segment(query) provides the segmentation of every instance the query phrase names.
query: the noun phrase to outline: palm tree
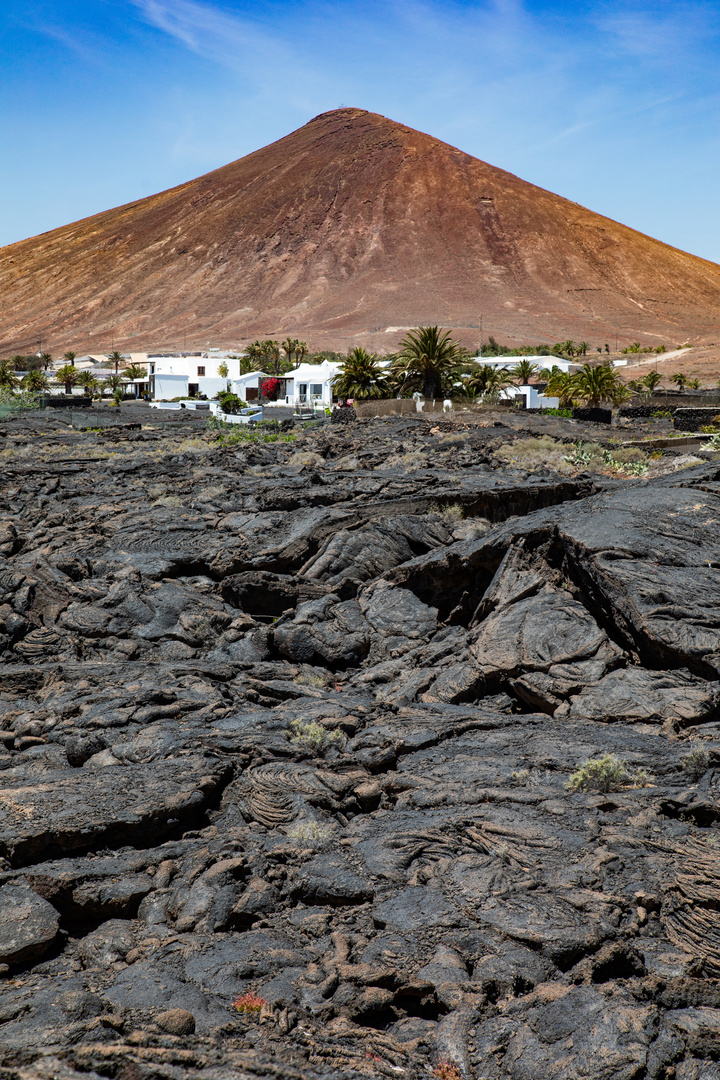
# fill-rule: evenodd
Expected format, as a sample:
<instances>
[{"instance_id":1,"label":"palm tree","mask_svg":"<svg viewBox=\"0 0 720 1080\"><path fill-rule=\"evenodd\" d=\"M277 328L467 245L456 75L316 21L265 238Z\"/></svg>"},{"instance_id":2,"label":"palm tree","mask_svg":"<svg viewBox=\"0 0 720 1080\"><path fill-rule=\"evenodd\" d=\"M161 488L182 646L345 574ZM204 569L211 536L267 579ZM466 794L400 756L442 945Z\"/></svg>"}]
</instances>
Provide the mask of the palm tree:
<instances>
[{"instance_id":1,"label":"palm tree","mask_svg":"<svg viewBox=\"0 0 720 1080\"><path fill-rule=\"evenodd\" d=\"M45 372L38 369L31 369L22 379L22 387L32 392L45 392L48 388L49 382L48 377Z\"/></svg>"},{"instance_id":2,"label":"palm tree","mask_svg":"<svg viewBox=\"0 0 720 1080\"><path fill-rule=\"evenodd\" d=\"M688 379L685 374L680 372L675 372L671 377L671 381L677 385L679 391L683 391Z\"/></svg>"},{"instance_id":3,"label":"palm tree","mask_svg":"<svg viewBox=\"0 0 720 1080\"><path fill-rule=\"evenodd\" d=\"M282 348L286 355L288 363L292 367L296 349L299 344L298 339L293 339L288 336L282 343Z\"/></svg>"},{"instance_id":4,"label":"palm tree","mask_svg":"<svg viewBox=\"0 0 720 1080\"><path fill-rule=\"evenodd\" d=\"M650 371L647 375L642 378L641 383L652 393L662 380L662 376L656 371Z\"/></svg>"},{"instance_id":5,"label":"palm tree","mask_svg":"<svg viewBox=\"0 0 720 1080\"><path fill-rule=\"evenodd\" d=\"M333 393L342 398L379 398L387 395L389 390L376 354L368 354L364 348L358 347L350 350L342 367L333 382Z\"/></svg>"},{"instance_id":6,"label":"palm tree","mask_svg":"<svg viewBox=\"0 0 720 1080\"><path fill-rule=\"evenodd\" d=\"M628 391L612 368L602 365L593 366L587 362L571 379L573 390L590 407L598 407L603 401L610 400L616 402L628 396Z\"/></svg>"},{"instance_id":7,"label":"palm tree","mask_svg":"<svg viewBox=\"0 0 720 1080\"><path fill-rule=\"evenodd\" d=\"M458 354L459 344L451 338L449 332L444 332L437 326L421 327L408 334L400 344L400 353L393 366L397 374L404 374L406 383L421 383L425 399L433 399L441 389L443 380L447 381L459 373Z\"/></svg>"},{"instance_id":8,"label":"palm tree","mask_svg":"<svg viewBox=\"0 0 720 1080\"><path fill-rule=\"evenodd\" d=\"M280 372L279 368L281 349L279 341L271 339L266 339L260 343L261 353L264 359L269 364L274 365L274 376L279 376Z\"/></svg>"},{"instance_id":9,"label":"palm tree","mask_svg":"<svg viewBox=\"0 0 720 1080\"><path fill-rule=\"evenodd\" d=\"M259 339L245 347L246 359L250 361L252 365L256 365L259 369L264 361L265 357L263 346ZM247 369L252 370L252 366Z\"/></svg>"},{"instance_id":10,"label":"palm tree","mask_svg":"<svg viewBox=\"0 0 720 1080\"><path fill-rule=\"evenodd\" d=\"M581 341L576 347L578 355L586 356L587 352L590 347L590 343L586 341Z\"/></svg>"},{"instance_id":11,"label":"palm tree","mask_svg":"<svg viewBox=\"0 0 720 1080\"><path fill-rule=\"evenodd\" d=\"M512 369L510 373L515 381L520 385L528 385L531 379L539 373L539 366L525 359L518 362L516 366Z\"/></svg>"},{"instance_id":12,"label":"palm tree","mask_svg":"<svg viewBox=\"0 0 720 1080\"><path fill-rule=\"evenodd\" d=\"M295 353L297 362L295 367L299 367L309 352L309 347L307 343L303 341L298 341L296 344Z\"/></svg>"},{"instance_id":13,"label":"palm tree","mask_svg":"<svg viewBox=\"0 0 720 1080\"><path fill-rule=\"evenodd\" d=\"M92 397L93 391L98 389L99 385L97 378L89 370L85 370L78 373L77 384L83 388L84 395L88 397Z\"/></svg>"},{"instance_id":14,"label":"palm tree","mask_svg":"<svg viewBox=\"0 0 720 1080\"><path fill-rule=\"evenodd\" d=\"M7 359L0 361L0 389L12 391L18 386L18 380L11 361Z\"/></svg>"},{"instance_id":15,"label":"palm tree","mask_svg":"<svg viewBox=\"0 0 720 1080\"><path fill-rule=\"evenodd\" d=\"M700 381L698 377L695 377L689 381L688 386L692 389L696 389L694 390L700 389Z\"/></svg>"},{"instance_id":16,"label":"palm tree","mask_svg":"<svg viewBox=\"0 0 720 1080\"><path fill-rule=\"evenodd\" d=\"M68 363L56 371L55 376L56 381L64 383L65 394L71 395L73 386L77 383L79 373L77 369L72 365Z\"/></svg>"},{"instance_id":17,"label":"palm tree","mask_svg":"<svg viewBox=\"0 0 720 1080\"><path fill-rule=\"evenodd\" d=\"M573 408L574 400L575 389L572 376L568 373L563 371L555 365L550 372L545 392L549 396L559 398L559 407L563 409Z\"/></svg>"},{"instance_id":18,"label":"palm tree","mask_svg":"<svg viewBox=\"0 0 720 1080\"><path fill-rule=\"evenodd\" d=\"M122 391L125 381L125 373L119 374L115 373L110 375L103 379L100 385L102 390L108 389L112 391L117 401L117 395Z\"/></svg>"},{"instance_id":19,"label":"palm tree","mask_svg":"<svg viewBox=\"0 0 720 1080\"><path fill-rule=\"evenodd\" d=\"M487 364L479 364L472 371L465 384L466 392L472 395L480 394L484 400L495 400L504 389L512 383L511 372L506 369L497 367Z\"/></svg>"},{"instance_id":20,"label":"palm tree","mask_svg":"<svg viewBox=\"0 0 720 1080\"><path fill-rule=\"evenodd\" d=\"M569 357L571 357L575 355L577 348L573 340L569 339L562 343L559 350Z\"/></svg>"},{"instance_id":21,"label":"palm tree","mask_svg":"<svg viewBox=\"0 0 720 1080\"><path fill-rule=\"evenodd\" d=\"M108 360L114 363L115 367L115 371L114 373L117 377L119 364L123 359L123 356L119 351L115 350L108 356Z\"/></svg>"},{"instance_id":22,"label":"palm tree","mask_svg":"<svg viewBox=\"0 0 720 1080\"><path fill-rule=\"evenodd\" d=\"M128 381L133 381L147 378L147 370L143 365L137 364L131 364L126 368L122 374L124 379Z\"/></svg>"},{"instance_id":23,"label":"palm tree","mask_svg":"<svg viewBox=\"0 0 720 1080\"><path fill-rule=\"evenodd\" d=\"M53 361L52 354L46 352L41 354L39 358L43 366L45 371L52 365Z\"/></svg>"},{"instance_id":24,"label":"palm tree","mask_svg":"<svg viewBox=\"0 0 720 1080\"><path fill-rule=\"evenodd\" d=\"M63 358L67 364L74 366L74 363L77 353L71 350L67 350L63 355Z\"/></svg>"}]
</instances>

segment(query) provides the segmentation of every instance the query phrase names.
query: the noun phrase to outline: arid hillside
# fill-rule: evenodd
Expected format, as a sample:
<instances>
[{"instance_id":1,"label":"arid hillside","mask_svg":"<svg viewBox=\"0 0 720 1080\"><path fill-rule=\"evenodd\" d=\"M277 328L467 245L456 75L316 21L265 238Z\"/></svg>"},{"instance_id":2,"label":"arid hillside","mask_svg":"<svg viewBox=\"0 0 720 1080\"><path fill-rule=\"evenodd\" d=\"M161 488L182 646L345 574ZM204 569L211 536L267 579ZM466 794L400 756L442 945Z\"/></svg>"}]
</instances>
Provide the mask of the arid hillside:
<instances>
[{"instance_id":1,"label":"arid hillside","mask_svg":"<svg viewBox=\"0 0 720 1080\"><path fill-rule=\"evenodd\" d=\"M520 344L576 338L613 346L636 339L645 344L715 341L720 320L720 266L670 247L524 181L429 136L363 110L346 108L323 114L276 143L184 185L0 249L0 355L36 347L38 334L55 354L65 348L146 348L190 344L236 345L254 336L299 335L316 348L366 344L380 351L394 347L404 327L435 321L455 329L467 344L475 344L481 314L485 333Z\"/></svg>"}]
</instances>

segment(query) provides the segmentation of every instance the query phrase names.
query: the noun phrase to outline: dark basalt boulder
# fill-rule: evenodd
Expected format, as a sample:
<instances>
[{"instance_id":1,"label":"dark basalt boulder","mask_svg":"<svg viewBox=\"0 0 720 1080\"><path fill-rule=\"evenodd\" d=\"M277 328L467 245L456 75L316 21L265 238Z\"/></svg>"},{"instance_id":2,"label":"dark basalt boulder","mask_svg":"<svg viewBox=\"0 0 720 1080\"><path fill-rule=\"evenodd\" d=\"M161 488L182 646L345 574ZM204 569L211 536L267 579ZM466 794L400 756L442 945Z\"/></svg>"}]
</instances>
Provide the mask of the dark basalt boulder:
<instances>
[{"instance_id":1,"label":"dark basalt boulder","mask_svg":"<svg viewBox=\"0 0 720 1080\"><path fill-rule=\"evenodd\" d=\"M11 966L32 961L45 954L57 937L59 920L58 912L48 903L37 895L27 884L21 881L16 884L7 884L0 886L0 964Z\"/></svg>"}]
</instances>

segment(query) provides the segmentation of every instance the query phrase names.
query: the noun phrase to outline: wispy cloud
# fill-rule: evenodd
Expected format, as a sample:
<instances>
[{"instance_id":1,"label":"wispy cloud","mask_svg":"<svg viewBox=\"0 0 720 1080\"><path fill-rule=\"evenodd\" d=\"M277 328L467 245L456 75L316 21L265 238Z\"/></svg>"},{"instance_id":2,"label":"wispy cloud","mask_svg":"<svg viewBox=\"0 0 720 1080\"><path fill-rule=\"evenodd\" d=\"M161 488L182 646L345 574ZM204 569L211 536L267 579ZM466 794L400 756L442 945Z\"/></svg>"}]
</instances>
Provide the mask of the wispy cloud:
<instances>
[{"instance_id":1,"label":"wispy cloud","mask_svg":"<svg viewBox=\"0 0 720 1080\"><path fill-rule=\"evenodd\" d=\"M286 47L281 38L269 34L252 21L214 5L191 0L132 0L147 23L165 32L196 54L239 72L267 63L277 64L286 60Z\"/></svg>"},{"instance_id":2,"label":"wispy cloud","mask_svg":"<svg viewBox=\"0 0 720 1080\"><path fill-rule=\"evenodd\" d=\"M662 4L644 6L634 3L616 6L613 11L600 12L593 22L610 51L622 55L666 63L694 52L705 51L707 44L720 32L720 17L716 3L674 3L670 6Z\"/></svg>"},{"instance_id":3,"label":"wispy cloud","mask_svg":"<svg viewBox=\"0 0 720 1080\"><path fill-rule=\"evenodd\" d=\"M86 64L99 65L103 64L103 54L106 50L107 44L103 38L96 34L76 28L71 29L39 21L31 25L27 23L26 29L43 36L59 44Z\"/></svg>"}]
</instances>

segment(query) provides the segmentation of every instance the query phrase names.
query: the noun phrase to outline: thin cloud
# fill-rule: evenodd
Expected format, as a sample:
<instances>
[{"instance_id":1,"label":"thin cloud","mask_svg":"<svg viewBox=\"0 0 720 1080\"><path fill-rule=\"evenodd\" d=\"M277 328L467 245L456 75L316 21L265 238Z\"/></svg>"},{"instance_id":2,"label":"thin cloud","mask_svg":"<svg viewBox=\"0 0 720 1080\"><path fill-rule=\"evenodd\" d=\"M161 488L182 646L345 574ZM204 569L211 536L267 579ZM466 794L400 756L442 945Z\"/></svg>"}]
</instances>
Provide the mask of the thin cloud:
<instances>
[{"instance_id":1,"label":"thin cloud","mask_svg":"<svg viewBox=\"0 0 720 1080\"><path fill-rule=\"evenodd\" d=\"M234 70L242 72L265 63L279 64L288 61L287 49L280 39L268 34L250 21L213 5L187 0L132 0L147 23L163 31L201 57L212 60Z\"/></svg>"},{"instance_id":2,"label":"thin cloud","mask_svg":"<svg viewBox=\"0 0 720 1080\"><path fill-rule=\"evenodd\" d=\"M77 31L72 33L64 28L52 24L35 23L26 25L27 29L40 34L56 42L72 53L87 64L100 65L104 62L102 53L107 49L102 39L95 35Z\"/></svg>"},{"instance_id":3,"label":"thin cloud","mask_svg":"<svg viewBox=\"0 0 720 1080\"><path fill-rule=\"evenodd\" d=\"M669 14L650 8L629 7L595 19L595 25L611 50L640 59L668 62L691 53L704 50L709 39L717 35L719 26L718 10L714 4L686 4L674 6Z\"/></svg>"}]
</instances>

